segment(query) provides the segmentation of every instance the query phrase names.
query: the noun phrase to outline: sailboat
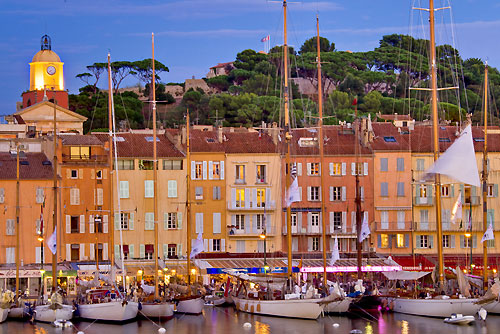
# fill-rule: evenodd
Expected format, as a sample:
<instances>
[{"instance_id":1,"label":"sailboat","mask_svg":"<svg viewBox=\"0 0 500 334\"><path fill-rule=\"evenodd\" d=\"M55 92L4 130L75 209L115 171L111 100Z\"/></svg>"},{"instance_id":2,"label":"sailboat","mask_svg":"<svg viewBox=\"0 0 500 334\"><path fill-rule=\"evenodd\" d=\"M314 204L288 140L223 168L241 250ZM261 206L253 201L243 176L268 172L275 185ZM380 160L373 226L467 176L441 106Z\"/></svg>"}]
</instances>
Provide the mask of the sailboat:
<instances>
[{"instance_id":1,"label":"sailboat","mask_svg":"<svg viewBox=\"0 0 500 334\"><path fill-rule=\"evenodd\" d=\"M131 301L127 301L125 296L120 293L118 288L115 293L106 289L87 290L87 297L91 302L87 304L79 304L78 308L81 318L96 321L122 322L126 322L136 318L138 311L138 303ZM116 147L112 146L117 143L114 137L115 133L113 93L111 85L111 74L110 55L108 53L108 102L109 134L109 160L110 166L118 167ZM99 270L96 265L95 281L101 278L106 279L111 286L115 285L114 268L114 263L111 263L111 277L100 277ZM112 191L110 194L110 212L114 212L113 206ZM122 268L125 268L123 262L123 243L120 239L121 250ZM119 184L118 177L118 172L115 168L116 184ZM104 297L109 291L109 300L103 301ZM125 289L125 273L123 273L122 282ZM118 196L118 212L120 212L120 199ZM114 183L110 180L111 185ZM114 161L113 158L113 151L114 153Z\"/></svg>"},{"instance_id":2,"label":"sailboat","mask_svg":"<svg viewBox=\"0 0 500 334\"><path fill-rule=\"evenodd\" d=\"M155 263L154 276L155 280L154 291L154 296L155 300L151 302L142 302L142 310L139 312L146 317L153 318L171 319L173 316L173 310L171 306L168 302L160 300L158 285L158 259L159 253L155 257ZM155 72L154 43L154 34L152 34L152 80L151 84L152 94L153 130L153 185L154 193L153 197L154 203L154 217L156 221L158 216L157 191L158 186L157 177L157 144L156 137L157 139L156 108L156 100L155 83L156 79ZM158 244L158 225L155 221L154 228L154 246L155 252L159 249Z\"/></svg>"},{"instance_id":3,"label":"sailboat","mask_svg":"<svg viewBox=\"0 0 500 334\"><path fill-rule=\"evenodd\" d=\"M397 297L392 300L394 304L394 311L396 312L422 316L435 317L449 317L452 313L468 315L473 315L481 308L475 304L476 299L466 298L453 299L449 298L417 299ZM439 142L438 127L439 123L437 103L437 77L436 48L434 28L434 17L435 13L434 0L429 0L430 44L430 64L431 92L432 94L431 101L434 156L434 166L429 170L433 170L439 161L444 161L439 159ZM435 170L435 185L436 207L437 231L437 241L442 240L441 210L441 188L439 172ZM444 287L444 269L443 246L441 242L438 242L438 259L439 281L441 289ZM477 178L477 184L479 180L476 167L475 175L470 175L471 178ZM467 131L471 131L470 125L461 135L467 135ZM472 136L470 132L470 144L473 150ZM474 167L476 163L474 157L472 157ZM446 156L446 152L442 155ZM465 141L468 138L464 137ZM448 152L453 145L447 151Z\"/></svg>"},{"instance_id":4,"label":"sailboat","mask_svg":"<svg viewBox=\"0 0 500 334\"><path fill-rule=\"evenodd\" d=\"M234 302L237 310L254 314L269 315L274 316L294 318L313 319L317 319L323 310L323 306L319 303L321 299L295 299L273 300L258 300L235 297L233 297ZM287 144L286 157L286 166L290 166L290 146L292 135L290 131L289 112L288 77L288 56L287 33L287 1L283 0L284 24L284 41L283 45L284 55L284 97L285 139ZM289 287L292 287L293 278L292 277L292 239L291 216L291 210L290 205L287 205L286 221L287 225L288 263L288 281ZM286 178L286 188L288 192L291 185L291 168L288 168Z\"/></svg>"}]
</instances>

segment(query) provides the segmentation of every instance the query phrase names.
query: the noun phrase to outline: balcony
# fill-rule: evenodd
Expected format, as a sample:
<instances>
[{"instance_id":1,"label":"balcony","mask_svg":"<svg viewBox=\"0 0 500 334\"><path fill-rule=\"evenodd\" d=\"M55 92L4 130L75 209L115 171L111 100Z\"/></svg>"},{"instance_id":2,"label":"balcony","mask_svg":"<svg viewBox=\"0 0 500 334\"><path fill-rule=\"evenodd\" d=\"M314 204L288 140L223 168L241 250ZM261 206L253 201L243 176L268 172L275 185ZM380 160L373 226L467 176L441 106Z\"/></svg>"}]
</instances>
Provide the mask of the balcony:
<instances>
[{"instance_id":1,"label":"balcony","mask_svg":"<svg viewBox=\"0 0 500 334\"><path fill-rule=\"evenodd\" d=\"M274 211L276 208L276 202L274 201L270 201L263 203L255 203L251 201L247 203L241 203L237 202L227 201L227 209L233 211L262 211L266 210L267 211ZM245 204L249 204L246 207Z\"/></svg>"},{"instance_id":2,"label":"balcony","mask_svg":"<svg viewBox=\"0 0 500 334\"><path fill-rule=\"evenodd\" d=\"M481 203L481 197L479 196L468 196L470 197L465 197L465 200L463 204L463 208L465 209L470 205L475 206L479 206Z\"/></svg>"},{"instance_id":3,"label":"balcony","mask_svg":"<svg viewBox=\"0 0 500 334\"><path fill-rule=\"evenodd\" d=\"M413 205L416 206L433 206L434 204L434 199L432 196L424 197L419 197L415 196L414 198L413 196Z\"/></svg>"},{"instance_id":4,"label":"balcony","mask_svg":"<svg viewBox=\"0 0 500 334\"><path fill-rule=\"evenodd\" d=\"M251 226L252 228L244 229L238 229L230 227L227 228L227 233L228 237L233 238L249 238L247 237L255 238L259 238L261 233L262 233L262 229L259 229L253 228L254 226ZM276 226L268 226L266 229L266 235L270 237L276 236Z\"/></svg>"},{"instance_id":5,"label":"balcony","mask_svg":"<svg viewBox=\"0 0 500 334\"><path fill-rule=\"evenodd\" d=\"M409 222L375 222L375 231L379 232L390 231L407 231L411 230L411 223Z\"/></svg>"},{"instance_id":6,"label":"balcony","mask_svg":"<svg viewBox=\"0 0 500 334\"><path fill-rule=\"evenodd\" d=\"M315 235L322 234L322 226L321 225L317 226L312 226L304 227L292 226L292 235ZM340 226L327 223L326 229L326 234L338 234L349 235L357 233L351 226ZM285 235L287 234L287 227L288 226L284 225L282 230L282 234Z\"/></svg>"},{"instance_id":7,"label":"balcony","mask_svg":"<svg viewBox=\"0 0 500 334\"><path fill-rule=\"evenodd\" d=\"M79 164L88 162L91 163L106 163L107 161L107 156L105 155L78 155L62 154L62 162L65 163L79 163Z\"/></svg>"}]
</instances>

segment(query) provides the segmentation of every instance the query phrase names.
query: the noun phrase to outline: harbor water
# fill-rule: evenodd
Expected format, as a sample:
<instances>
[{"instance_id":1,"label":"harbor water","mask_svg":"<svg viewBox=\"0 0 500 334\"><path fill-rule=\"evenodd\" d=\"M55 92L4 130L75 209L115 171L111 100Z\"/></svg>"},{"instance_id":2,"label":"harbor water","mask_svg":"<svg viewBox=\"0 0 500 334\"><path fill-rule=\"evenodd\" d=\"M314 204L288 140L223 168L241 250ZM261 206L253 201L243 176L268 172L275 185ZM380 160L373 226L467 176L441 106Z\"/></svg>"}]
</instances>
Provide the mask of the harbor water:
<instances>
[{"instance_id":1,"label":"harbor water","mask_svg":"<svg viewBox=\"0 0 500 334\"><path fill-rule=\"evenodd\" d=\"M451 325L443 323L443 319L437 319L406 315L395 313L381 315L377 321L343 316L325 316L315 320L286 319L274 317L258 316L237 312L232 308L218 308L206 306L201 316L177 315L171 320L160 323L147 320L136 321L122 325L82 322L75 322L75 328L60 329L48 324L38 323L34 325L14 321L10 321L0 324L0 334L49 334L53 333L62 334L82 331L87 334L156 334L161 327L165 328L167 333L183 334L206 333L266 334L271 333L301 334L318 333L349 334L354 328L361 331L357 333L372 334L376 333L385 334L425 334L429 333L484 334L500 333L500 316L489 316L485 322L476 320L474 324L466 326Z\"/></svg>"}]
</instances>

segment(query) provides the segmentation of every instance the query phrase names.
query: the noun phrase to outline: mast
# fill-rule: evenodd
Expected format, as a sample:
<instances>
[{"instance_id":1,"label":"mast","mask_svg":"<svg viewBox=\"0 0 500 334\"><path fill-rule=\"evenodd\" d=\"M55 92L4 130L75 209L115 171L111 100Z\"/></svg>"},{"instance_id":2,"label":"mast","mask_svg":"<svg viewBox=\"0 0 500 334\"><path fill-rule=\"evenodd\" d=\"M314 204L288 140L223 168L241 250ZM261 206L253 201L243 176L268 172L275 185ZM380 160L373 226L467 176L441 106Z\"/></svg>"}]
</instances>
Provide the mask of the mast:
<instances>
[{"instance_id":1,"label":"mast","mask_svg":"<svg viewBox=\"0 0 500 334\"><path fill-rule=\"evenodd\" d=\"M152 101L153 123L153 185L154 195L153 193L154 201L154 249L153 254L155 254L155 272L154 276L155 280L155 297L157 300L159 296L158 281L158 258L159 254L156 254L158 251L158 227L157 220L158 222L157 191L157 146L156 111L156 105L155 82L155 69L154 46L154 33L152 33Z\"/></svg>"},{"instance_id":2,"label":"mast","mask_svg":"<svg viewBox=\"0 0 500 334\"><path fill-rule=\"evenodd\" d=\"M108 158L109 160L109 167L110 171L113 170L113 118L112 114L113 104L113 96L111 68L110 58L110 54L108 52L108 114L109 140L108 138L109 154ZM113 222L111 225L110 241L111 245L110 250L114 249L114 222L115 217L114 213L113 188L113 182L110 176L109 189L109 220ZM110 251L111 266L114 266L114 251ZM121 218L119 215L119 225L121 231ZM99 270L96 266L97 271L97 275L99 275ZM123 286L125 287L125 282L123 282ZM119 185L117 182L117 188ZM97 244L97 249L99 246Z\"/></svg>"},{"instance_id":3,"label":"mast","mask_svg":"<svg viewBox=\"0 0 500 334\"><path fill-rule=\"evenodd\" d=\"M191 226L190 207L191 203L190 202L190 181L191 177L190 166L191 162L190 161L190 140L189 133L190 123L189 110L188 108L186 119L186 135L187 151L186 155L187 163L187 183L186 212L186 219L187 241L187 269L188 285L192 284L191 283L190 272L191 274L191 263L190 259L191 247L191 238L190 240L191 232ZM191 292L191 289L188 289L189 293Z\"/></svg>"},{"instance_id":4,"label":"mast","mask_svg":"<svg viewBox=\"0 0 500 334\"><path fill-rule=\"evenodd\" d=\"M20 216L20 171L19 144L20 143L16 142L16 228L15 226L16 232L16 246L15 250L16 264L16 277L15 281L16 287L16 304L19 297L19 280L20 258Z\"/></svg>"},{"instance_id":5,"label":"mast","mask_svg":"<svg viewBox=\"0 0 500 334\"><path fill-rule=\"evenodd\" d=\"M319 122L319 142L320 160L321 204L321 210L320 219L321 219L323 247L322 251L323 261L323 286L326 292L327 290L326 248L326 233L325 212L325 208L324 201L326 197L324 182L324 146L323 123L323 97L322 86L321 59L320 46L319 23L319 18L317 14L317 60L318 82L318 100Z\"/></svg>"},{"instance_id":6,"label":"mast","mask_svg":"<svg viewBox=\"0 0 500 334\"><path fill-rule=\"evenodd\" d=\"M57 212L58 208L57 201L57 170L58 166L57 149L57 128L56 105L56 101L55 90L54 94L53 125L53 136L54 144L53 148L54 152L53 162L54 160L53 169L54 170L53 177L53 191L54 195L53 212L53 219L54 231L56 234L56 248L55 252L52 256L52 289L55 293L57 286L57 249L59 248L59 244L57 244L57 238L59 234L57 231ZM63 239L59 237L59 241Z\"/></svg>"},{"instance_id":7,"label":"mast","mask_svg":"<svg viewBox=\"0 0 500 334\"><path fill-rule=\"evenodd\" d=\"M483 213L483 229L485 233L488 227L487 218L487 184L488 180L487 151L487 120L488 98L488 66L486 62L484 73L484 139L483 160L482 181ZM488 287L488 273L487 262L488 258L487 251L487 242L483 242L483 288L485 292Z\"/></svg>"},{"instance_id":8,"label":"mast","mask_svg":"<svg viewBox=\"0 0 500 334\"><path fill-rule=\"evenodd\" d=\"M435 31L435 23L434 14L435 12L433 0L429 0L429 4L430 40L430 63L431 71L430 75L431 79L431 89L432 95L431 99L433 135L434 163L439 157L439 141L438 126L439 124L437 98L437 75L436 54ZM439 174L435 174L435 181L436 212L437 234L438 257L439 277L439 284L442 289L444 285L444 265L443 252L442 237L441 212L441 187Z\"/></svg>"}]
</instances>

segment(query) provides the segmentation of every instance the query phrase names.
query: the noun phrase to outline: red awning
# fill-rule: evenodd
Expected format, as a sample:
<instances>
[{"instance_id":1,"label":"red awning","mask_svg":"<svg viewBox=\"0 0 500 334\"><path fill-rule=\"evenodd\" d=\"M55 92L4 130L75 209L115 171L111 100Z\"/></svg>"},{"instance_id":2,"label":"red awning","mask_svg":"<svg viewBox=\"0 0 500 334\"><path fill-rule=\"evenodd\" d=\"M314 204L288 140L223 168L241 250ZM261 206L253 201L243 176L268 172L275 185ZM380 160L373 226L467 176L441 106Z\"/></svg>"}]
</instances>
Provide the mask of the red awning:
<instances>
[{"instance_id":1,"label":"red awning","mask_svg":"<svg viewBox=\"0 0 500 334\"><path fill-rule=\"evenodd\" d=\"M435 266L434 262L430 261L427 257L420 255L416 255L415 257L411 256L401 256L393 255L393 259L400 265L402 266L402 270L409 271L432 271Z\"/></svg>"},{"instance_id":2,"label":"red awning","mask_svg":"<svg viewBox=\"0 0 500 334\"><path fill-rule=\"evenodd\" d=\"M145 252L148 253L154 253L154 245L150 244L146 244L145 247Z\"/></svg>"}]
</instances>

